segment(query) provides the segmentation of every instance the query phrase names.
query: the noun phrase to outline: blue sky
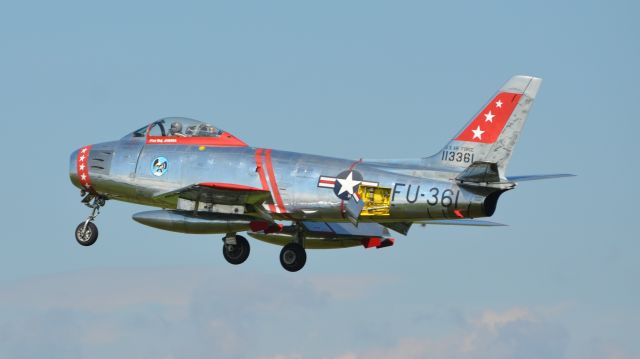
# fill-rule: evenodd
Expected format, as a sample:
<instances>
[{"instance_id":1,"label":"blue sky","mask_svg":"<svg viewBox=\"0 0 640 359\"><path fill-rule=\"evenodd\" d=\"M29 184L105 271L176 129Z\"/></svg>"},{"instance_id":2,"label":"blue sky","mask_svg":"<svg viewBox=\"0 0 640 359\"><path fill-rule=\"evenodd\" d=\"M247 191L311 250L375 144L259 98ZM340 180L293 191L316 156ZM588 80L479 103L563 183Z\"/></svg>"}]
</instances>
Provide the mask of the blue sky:
<instances>
[{"instance_id":1,"label":"blue sky","mask_svg":"<svg viewBox=\"0 0 640 359\"><path fill-rule=\"evenodd\" d=\"M640 49L636 2L318 2L58 2L5 2L0 13L0 116L4 125L0 260L0 358L197 358L205 356L237 358L639 358L640 297L637 230L634 224L638 199L636 137L640 130L634 108L638 95ZM572 172L576 178L526 183L502 197L493 219L510 226L482 229L419 227L384 250L310 251L306 268L297 274L283 272L278 261L279 248L253 240L251 257L243 266L231 267L222 259L219 237L178 235L141 226L129 218L142 207L110 202L98 219L101 239L90 249L76 245L72 230L88 213L68 179L68 155L79 146L118 138L161 116L188 116L216 123L251 145L350 158L392 158L425 156L438 150L509 77L524 73L545 79L509 168L509 174Z\"/></svg>"}]
</instances>

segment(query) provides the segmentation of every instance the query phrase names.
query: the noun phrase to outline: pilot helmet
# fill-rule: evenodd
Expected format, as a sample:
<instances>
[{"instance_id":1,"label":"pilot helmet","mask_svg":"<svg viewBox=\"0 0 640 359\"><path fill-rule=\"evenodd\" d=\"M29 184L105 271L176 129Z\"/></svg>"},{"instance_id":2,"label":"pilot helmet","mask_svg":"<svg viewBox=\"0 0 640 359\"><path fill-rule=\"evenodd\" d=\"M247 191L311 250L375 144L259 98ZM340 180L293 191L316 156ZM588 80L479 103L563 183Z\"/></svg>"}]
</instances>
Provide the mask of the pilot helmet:
<instances>
[{"instance_id":1,"label":"pilot helmet","mask_svg":"<svg viewBox=\"0 0 640 359\"><path fill-rule=\"evenodd\" d=\"M181 133L182 129L182 125L180 122L176 121L172 123L171 124L170 132L173 134L176 133Z\"/></svg>"}]
</instances>

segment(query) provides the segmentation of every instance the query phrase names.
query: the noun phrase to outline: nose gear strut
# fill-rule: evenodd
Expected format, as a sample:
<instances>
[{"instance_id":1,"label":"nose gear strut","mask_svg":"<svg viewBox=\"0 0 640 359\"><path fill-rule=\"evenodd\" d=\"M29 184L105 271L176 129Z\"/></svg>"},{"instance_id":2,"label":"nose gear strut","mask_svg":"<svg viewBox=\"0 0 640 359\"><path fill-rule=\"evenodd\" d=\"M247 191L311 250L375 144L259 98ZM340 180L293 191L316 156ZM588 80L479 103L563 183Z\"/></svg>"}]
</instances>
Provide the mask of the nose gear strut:
<instances>
[{"instance_id":1,"label":"nose gear strut","mask_svg":"<svg viewBox=\"0 0 640 359\"><path fill-rule=\"evenodd\" d=\"M98 237L98 228L93 222L100 212L100 208L106 205L106 198L95 194L87 194L81 202L93 210L92 211L85 221L81 222L77 227L75 233L76 240L80 245L89 246L95 243Z\"/></svg>"}]
</instances>

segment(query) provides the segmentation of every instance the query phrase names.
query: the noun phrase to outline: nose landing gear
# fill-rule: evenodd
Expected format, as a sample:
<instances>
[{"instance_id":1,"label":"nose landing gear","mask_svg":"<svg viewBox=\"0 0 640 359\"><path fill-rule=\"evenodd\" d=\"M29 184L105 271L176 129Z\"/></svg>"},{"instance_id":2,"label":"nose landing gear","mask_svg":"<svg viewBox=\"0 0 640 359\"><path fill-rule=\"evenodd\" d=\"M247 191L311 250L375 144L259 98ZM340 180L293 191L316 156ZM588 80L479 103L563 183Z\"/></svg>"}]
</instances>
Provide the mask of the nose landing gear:
<instances>
[{"instance_id":1,"label":"nose landing gear","mask_svg":"<svg viewBox=\"0 0 640 359\"><path fill-rule=\"evenodd\" d=\"M75 238L78 243L83 246L90 246L95 243L98 237L98 228L93 222L100 212L100 208L106 204L106 199L98 195L90 194L83 198L82 203L93 210L86 220L80 223L75 230Z\"/></svg>"}]
</instances>

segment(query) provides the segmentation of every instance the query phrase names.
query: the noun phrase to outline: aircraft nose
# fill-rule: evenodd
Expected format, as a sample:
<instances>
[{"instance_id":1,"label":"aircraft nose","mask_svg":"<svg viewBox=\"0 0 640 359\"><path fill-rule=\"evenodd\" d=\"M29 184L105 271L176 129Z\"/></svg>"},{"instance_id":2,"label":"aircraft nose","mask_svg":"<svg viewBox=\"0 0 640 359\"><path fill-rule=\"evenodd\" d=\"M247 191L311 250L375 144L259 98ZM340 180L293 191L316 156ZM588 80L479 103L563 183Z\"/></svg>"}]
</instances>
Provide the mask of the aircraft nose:
<instances>
[{"instance_id":1,"label":"aircraft nose","mask_svg":"<svg viewBox=\"0 0 640 359\"><path fill-rule=\"evenodd\" d=\"M70 156L69 163L69 173L70 179L73 185L81 189L90 189L91 185L89 180L88 165L89 153L91 146L86 146L72 152Z\"/></svg>"}]
</instances>

